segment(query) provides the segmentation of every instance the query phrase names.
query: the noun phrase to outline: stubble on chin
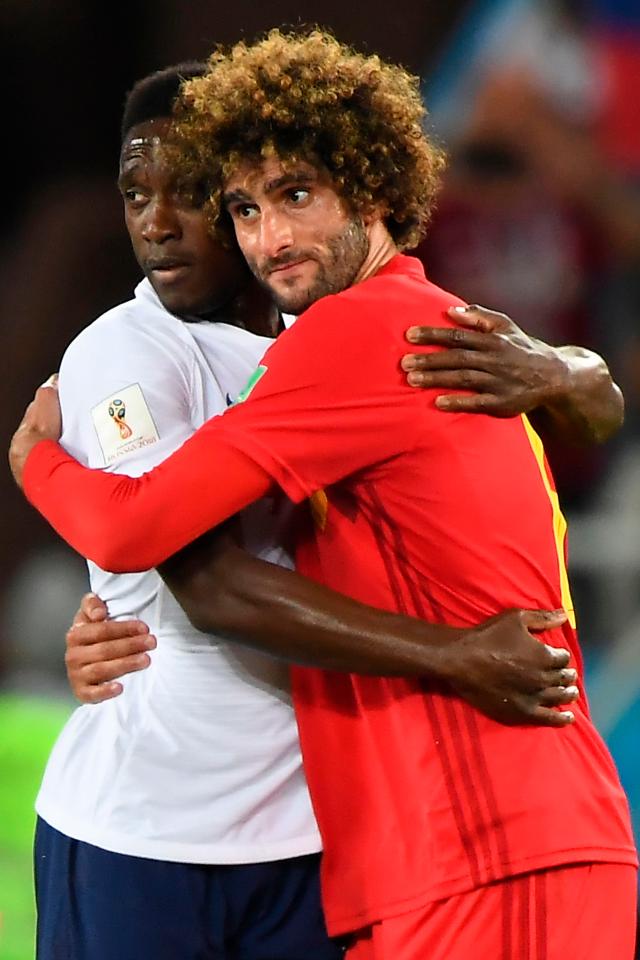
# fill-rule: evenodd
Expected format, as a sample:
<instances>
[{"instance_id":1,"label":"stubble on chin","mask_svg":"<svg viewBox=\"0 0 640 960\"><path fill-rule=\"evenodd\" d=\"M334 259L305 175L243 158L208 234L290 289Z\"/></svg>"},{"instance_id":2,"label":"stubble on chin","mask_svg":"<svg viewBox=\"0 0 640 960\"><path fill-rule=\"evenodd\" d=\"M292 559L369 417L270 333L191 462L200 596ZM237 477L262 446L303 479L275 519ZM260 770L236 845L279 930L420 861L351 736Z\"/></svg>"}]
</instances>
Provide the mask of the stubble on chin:
<instances>
[{"instance_id":1,"label":"stubble on chin","mask_svg":"<svg viewBox=\"0 0 640 960\"><path fill-rule=\"evenodd\" d=\"M352 285L369 251L369 242L364 225L361 220L351 220L343 231L327 241L328 253L326 259L320 260L314 257L318 265L317 273L312 283L302 290L292 290L289 295L286 291L275 291L266 279L257 272L257 265L249 263L251 268L258 278L269 290L279 310L284 313L299 315L323 297L341 292Z\"/></svg>"}]
</instances>

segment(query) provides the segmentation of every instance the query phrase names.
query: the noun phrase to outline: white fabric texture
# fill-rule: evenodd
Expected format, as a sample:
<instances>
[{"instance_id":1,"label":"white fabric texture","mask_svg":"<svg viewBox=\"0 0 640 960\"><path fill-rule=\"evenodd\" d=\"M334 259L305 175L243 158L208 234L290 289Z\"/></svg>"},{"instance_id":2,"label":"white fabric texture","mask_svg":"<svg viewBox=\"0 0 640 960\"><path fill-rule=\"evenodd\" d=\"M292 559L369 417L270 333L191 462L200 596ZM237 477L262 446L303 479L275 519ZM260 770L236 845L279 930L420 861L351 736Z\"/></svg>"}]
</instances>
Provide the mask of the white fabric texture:
<instances>
[{"instance_id":1,"label":"white fabric texture","mask_svg":"<svg viewBox=\"0 0 640 960\"><path fill-rule=\"evenodd\" d=\"M319 851L320 841L304 778L294 715L288 689L288 668L281 662L194 630L156 572L114 576L89 563L91 588L107 602L111 617L139 617L148 623L158 642L150 668L123 678L124 694L103 704L81 706L70 718L53 749L35 807L42 819L64 834L114 852L174 862L223 864L271 861ZM226 323L185 323L165 311L146 279L136 287L134 299L107 312L81 333L67 350L61 366L59 388L63 414L63 444L72 455L89 466L138 476L166 458L205 420L224 411L245 385L270 342ZM245 514L245 525L251 549L270 561L291 565L278 543L278 522L271 503L262 501Z\"/></svg>"}]
</instances>

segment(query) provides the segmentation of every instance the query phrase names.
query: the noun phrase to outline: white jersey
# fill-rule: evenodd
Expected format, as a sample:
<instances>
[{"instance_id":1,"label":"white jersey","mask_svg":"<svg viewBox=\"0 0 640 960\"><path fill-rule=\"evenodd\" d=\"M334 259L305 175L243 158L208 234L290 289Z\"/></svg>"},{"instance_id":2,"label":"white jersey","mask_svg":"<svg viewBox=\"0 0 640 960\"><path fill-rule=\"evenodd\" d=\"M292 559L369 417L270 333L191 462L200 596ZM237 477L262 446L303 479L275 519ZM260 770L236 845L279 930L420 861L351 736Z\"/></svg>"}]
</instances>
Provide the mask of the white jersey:
<instances>
[{"instance_id":1,"label":"white jersey","mask_svg":"<svg viewBox=\"0 0 640 960\"><path fill-rule=\"evenodd\" d=\"M168 861L219 864L270 861L319 851L320 841L303 773L296 724L288 690L288 667L279 661L194 630L156 572L114 576L89 563L91 588L107 602L111 617L138 617L146 621L158 641L150 669L125 677L123 695L99 705L84 705L74 712L53 748L36 805L39 816L66 835L114 852ZM166 312L147 280L137 286L134 299L107 312L81 333L68 349L61 365L59 386L63 417L63 446L83 464L137 476L161 462L207 419L222 412L244 387L270 341L225 323L185 323ZM274 562L287 563L284 552L274 547L278 534L263 501L244 517L253 549Z\"/></svg>"}]
</instances>

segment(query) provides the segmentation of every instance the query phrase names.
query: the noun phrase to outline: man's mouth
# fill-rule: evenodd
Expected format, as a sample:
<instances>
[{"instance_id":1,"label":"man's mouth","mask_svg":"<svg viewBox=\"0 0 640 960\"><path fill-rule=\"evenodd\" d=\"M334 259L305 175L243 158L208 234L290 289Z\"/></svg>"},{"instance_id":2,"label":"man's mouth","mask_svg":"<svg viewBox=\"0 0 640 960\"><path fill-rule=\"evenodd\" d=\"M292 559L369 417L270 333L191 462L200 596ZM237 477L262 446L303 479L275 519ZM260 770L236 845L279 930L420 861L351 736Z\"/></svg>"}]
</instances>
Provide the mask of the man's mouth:
<instances>
[{"instance_id":1,"label":"man's mouth","mask_svg":"<svg viewBox=\"0 0 640 960\"><path fill-rule=\"evenodd\" d=\"M157 278L167 281L176 279L184 273L188 269L190 265L187 261L174 258L159 258L159 259L147 261L146 267L149 274L153 274Z\"/></svg>"},{"instance_id":2,"label":"man's mouth","mask_svg":"<svg viewBox=\"0 0 640 960\"><path fill-rule=\"evenodd\" d=\"M278 264L270 266L267 271L268 276L276 275L281 276L286 275L288 271L292 271L309 261L309 257L303 257L292 261L288 261Z\"/></svg>"}]
</instances>

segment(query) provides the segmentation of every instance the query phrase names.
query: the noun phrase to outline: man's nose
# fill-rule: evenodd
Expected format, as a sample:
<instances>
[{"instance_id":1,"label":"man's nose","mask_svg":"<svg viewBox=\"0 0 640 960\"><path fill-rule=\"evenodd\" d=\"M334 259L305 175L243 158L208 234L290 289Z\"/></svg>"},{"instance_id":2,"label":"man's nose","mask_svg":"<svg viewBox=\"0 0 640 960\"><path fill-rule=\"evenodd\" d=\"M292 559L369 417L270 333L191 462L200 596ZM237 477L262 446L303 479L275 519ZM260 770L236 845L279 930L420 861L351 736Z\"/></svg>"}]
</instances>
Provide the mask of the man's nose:
<instances>
[{"instance_id":1,"label":"man's nose","mask_svg":"<svg viewBox=\"0 0 640 960\"><path fill-rule=\"evenodd\" d=\"M264 258L271 258L279 256L293 245L293 235L289 219L284 214L277 211L264 212L261 221L260 239L262 248L261 252Z\"/></svg>"},{"instance_id":2,"label":"man's nose","mask_svg":"<svg viewBox=\"0 0 640 960\"><path fill-rule=\"evenodd\" d=\"M169 239L179 237L181 232L179 222L170 204L160 201L152 201L147 207L145 214L145 219L142 231L143 238L151 243L162 243Z\"/></svg>"}]
</instances>

